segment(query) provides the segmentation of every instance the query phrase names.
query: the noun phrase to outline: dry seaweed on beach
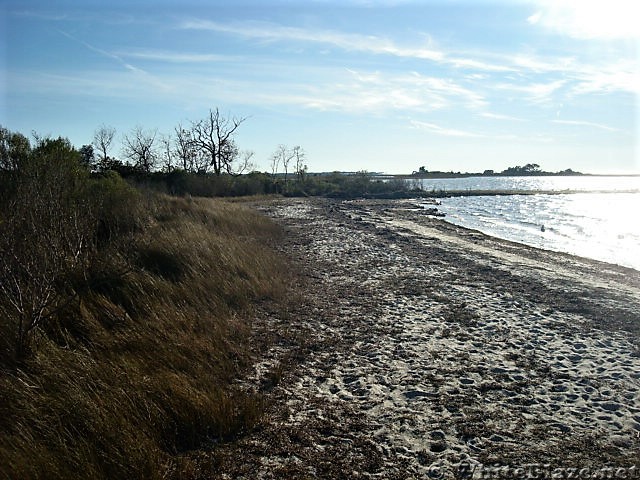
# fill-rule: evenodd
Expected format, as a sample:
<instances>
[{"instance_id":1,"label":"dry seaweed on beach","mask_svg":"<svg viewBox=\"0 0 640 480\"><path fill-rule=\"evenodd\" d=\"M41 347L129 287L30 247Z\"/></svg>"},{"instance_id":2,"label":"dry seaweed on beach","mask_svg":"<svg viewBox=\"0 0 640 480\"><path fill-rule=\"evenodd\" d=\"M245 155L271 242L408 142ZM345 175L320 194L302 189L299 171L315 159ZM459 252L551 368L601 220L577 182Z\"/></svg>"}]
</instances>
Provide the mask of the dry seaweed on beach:
<instances>
[{"instance_id":1,"label":"dry seaweed on beach","mask_svg":"<svg viewBox=\"0 0 640 480\"><path fill-rule=\"evenodd\" d=\"M634 270L505 242L429 218L405 201L331 201L315 199L277 200L260 208L286 228L286 237L281 249L301 266L299 293L288 312L269 314L263 331L288 332L257 360L253 380L245 381L245 389L268 385L269 414L259 430L236 443L216 449L215 468L240 478L431 478L469 478L469 469L500 465L508 469L541 464L549 468L633 468L640 451L640 359L638 352L640 297L640 279ZM264 381L277 369L278 382Z\"/></svg>"}]
</instances>

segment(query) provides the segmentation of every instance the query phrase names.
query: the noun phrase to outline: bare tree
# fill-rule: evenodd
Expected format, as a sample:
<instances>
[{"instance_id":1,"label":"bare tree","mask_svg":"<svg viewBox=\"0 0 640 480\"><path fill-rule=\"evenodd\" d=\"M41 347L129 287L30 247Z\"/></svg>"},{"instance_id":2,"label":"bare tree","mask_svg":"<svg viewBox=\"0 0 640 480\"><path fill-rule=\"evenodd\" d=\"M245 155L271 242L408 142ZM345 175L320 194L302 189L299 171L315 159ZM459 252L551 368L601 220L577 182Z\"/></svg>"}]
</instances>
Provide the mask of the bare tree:
<instances>
[{"instance_id":1,"label":"bare tree","mask_svg":"<svg viewBox=\"0 0 640 480\"><path fill-rule=\"evenodd\" d=\"M139 126L133 129L130 133L124 136L123 141L123 154L128 158L139 168L146 172L150 172L153 168L157 160L158 155L156 151L156 144L157 130L149 131L145 131Z\"/></svg>"},{"instance_id":2,"label":"bare tree","mask_svg":"<svg viewBox=\"0 0 640 480\"><path fill-rule=\"evenodd\" d=\"M159 140L160 146L160 154L162 161L162 168L164 172L171 172L174 168L174 161L176 156L176 152L174 149L174 141L172 137L168 135L161 135Z\"/></svg>"},{"instance_id":3,"label":"bare tree","mask_svg":"<svg viewBox=\"0 0 640 480\"><path fill-rule=\"evenodd\" d=\"M255 163L251 161L255 153L255 152L247 150L240 152L239 156L239 160L235 168L235 174L241 174L253 170L255 167Z\"/></svg>"},{"instance_id":4,"label":"bare tree","mask_svg":"<svg viewBox=\"0 0 640 480\"><path fill-rule=\"evenodd\" d=\"M180 123L174 128L175 136L175 153L180 167L185 171L194 171L196 150L191 130L186 130Z\"/></svg>"},{"instance_id":5,"label":"bare tree","mask_svg":"<svg viewBox=\"0 0 640 480\"><path fill-rule=\"evenodd\" d=\"M290 163L295 156L294 149L289 149L286 145L280 144L272 155L272 164L280 164L283 166L285 183L286 185L289 168Z\"/></svg>"},{"instance_id":6,"label":"bare tree","mask_svg":"<svg viewBox=\"0 0 640 480\"><path fill-rule=\"evenodd\" d=\"M78 169L78 154L65 139L41 139L27 165L22 168L16 180L15 192L7 205L3 205L3 224L0 230L0 316L14 320L15 355L20 358L27 352L34 332L77 296L69 281L69 277L84 271L94 244L95 220L86 196L82 191L83 179L88 173L82 169ZM6 346L9 339L4 338L0 343Z\"/></svg>"},{"instance_id":7,"label":"bare tree","mask_svg":"<svg viewBox=\"0 0 640 480\"><path fill-rule=\"evenodd\" d=\"M271 155L271 165L272 175L275 176L278 171L281 159L280 155L278 154L278 150Z\"/></svg>"},{"instance_id":8,"label":"bare tree","mask_svg":"<svg viewBox=\"0 0 640 480\"><path fill-rule=\"evenodd\" d=\"M116 129L112 127L103 124L94 132L93 143L97 150L100 155L99 159L98 159L101 164L104 165L108 162L108 152L111 145L115 137Z\"/></svg>"},{"instance_id":9,"label":"bare tree","mask_svg":"<svg viewBox=\"0 0 640 480\"><path fill-rule=\"evenodd\" d=\"M227 118L221 115L217 108L214 110L209 110L209 115L204 119L192 123L192 129L193 141L197 148L208 161L208 167L213 169L213 171L216 175L220 175L224 172L231 174L237 173L234 163L237 159L239 155L239 151L235 143L234 138L235 133L238 128L247 118Z\"/></svg>"},{"instance_id":10,"label":"bare tree","mask_svg":"<svg viewBox=\"0 0 640 480\"><path fill-rule=\"evenodd\" d=\"M304 181L305 175L307 171L307 165L303 164L306 157L305 151L299 146L295 146L293 149L293 153L295 160L295 173L300 181Z\"/></svg>"}]
</instances>

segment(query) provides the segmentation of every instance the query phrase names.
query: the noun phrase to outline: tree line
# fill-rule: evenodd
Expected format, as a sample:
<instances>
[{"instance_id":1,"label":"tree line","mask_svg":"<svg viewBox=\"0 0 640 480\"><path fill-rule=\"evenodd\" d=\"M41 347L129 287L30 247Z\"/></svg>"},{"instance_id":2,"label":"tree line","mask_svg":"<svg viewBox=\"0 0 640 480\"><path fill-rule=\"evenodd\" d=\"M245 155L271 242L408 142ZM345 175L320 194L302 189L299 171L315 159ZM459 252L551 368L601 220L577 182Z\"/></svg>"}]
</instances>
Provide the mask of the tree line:
<instances>
[{"instance_id":1,"label":"tree line","mask_svg":"<svg viewBox=\"0 0 640 480\"><path fill-rule=\"evenodd\" d=\"M522 166L518 165L506 168L499 173L491 169L485 169L482 173L476 172L457 172L429 171L425 166L421 166L418 170L412 172L411 176L416 177L429 177L436 178L441 177L445 178L454 177L485 176L547 176L562 175L566 176L577 175L583 175L582 173L575 171L570 168L556 172L550 172L542 170L539 164L533 163L529 163Z\"/></svg>"},{"instance_id":2,"label":"tree line","mask_svg":"<svg viewBox=\"0 0 640 480\"><path fill-rule=\"evenodd\" d=\"M126 162L117 159L113 153L116 129L107 125L102 125L95 130L92 143L84 146L79 150L88 164L97 171L115 170L125 174L135 171L139 173L163 172L168 173L178 170L188 173L222 175L238 175L255 170L254 151L240 149L235 136L247 117L224 116L218 108L210 109L204 118L190 122L186 125L179 123L170 134L160 134L157 129L146 129L138 125L122 136L122 152ZM284 145L279 145L270 157L272 175L278 174L282 167L285 180L290 172L302 177L307 170L307 166L303 163L306 155L301 146L290 148Z\"/></svg>"}]
</instances>

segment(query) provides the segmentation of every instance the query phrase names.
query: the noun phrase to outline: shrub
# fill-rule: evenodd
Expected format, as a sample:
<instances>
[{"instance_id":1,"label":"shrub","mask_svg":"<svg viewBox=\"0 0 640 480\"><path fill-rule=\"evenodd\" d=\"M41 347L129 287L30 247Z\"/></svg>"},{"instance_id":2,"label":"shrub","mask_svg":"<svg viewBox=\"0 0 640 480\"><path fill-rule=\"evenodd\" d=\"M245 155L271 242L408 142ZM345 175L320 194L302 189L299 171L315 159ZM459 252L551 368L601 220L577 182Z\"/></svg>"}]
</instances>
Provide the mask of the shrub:
<instances>
[{"instance_id":1,"label":"shrub","mask_svg":"<svg viewBox=\"0 0 640 480\"><path fill-rule=\"evenodd\" d=\"M67 284L67 279L86 269L95 246L94 230L95 216L87 195L88 172L79 164L79 156L66 140L42 140L14 175L15 186L13 194L4 199L2 207L2 228L0 235L0 312L4 315L2 355L20 359L29 349L33 335L39 327L77 295Z\"/></svg>"}]
</instances>

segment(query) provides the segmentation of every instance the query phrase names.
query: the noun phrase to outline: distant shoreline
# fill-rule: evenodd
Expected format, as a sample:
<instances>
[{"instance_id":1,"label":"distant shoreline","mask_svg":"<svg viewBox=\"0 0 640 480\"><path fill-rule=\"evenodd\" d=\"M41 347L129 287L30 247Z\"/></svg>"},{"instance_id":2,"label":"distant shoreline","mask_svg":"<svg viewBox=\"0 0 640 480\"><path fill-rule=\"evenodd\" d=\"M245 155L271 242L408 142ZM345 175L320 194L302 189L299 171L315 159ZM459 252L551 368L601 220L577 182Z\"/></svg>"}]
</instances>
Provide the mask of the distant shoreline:
<instances>
[{"instance_id":1,"label":"distant shoreline","mask_svg":"<svg viewBox=\"0 0 640 480\"><path fill-rule=\"evenodd\" d=\"M379 174L373 175L377 178L384 179L414 179L418 180L427 179L444 179L467 178L520 178L543 177L640 177L640 174L601 174L579 173L566 174L550 173L539 173L532 175L503 175L499 174L485 175L481 173L454 173L434 172L430 173L417 175L407 174Z\"/></svg>"},{"instance_id":2,"label":"distant shoreline","mask_svg":"<svg viewBox=\"0 0 640 480\"><path fill-rule=\"evenodd\" d=\"M427 197L441 198L471 196L496 196L519 195L553 195L576 194L581 194L598 193L602 194L613 193L640 193L639 189L619 190L481 190L477 189L461 190L449 190L441 189L437 190L433 189L425 191Z\"/></svg>"}]
</instances>

